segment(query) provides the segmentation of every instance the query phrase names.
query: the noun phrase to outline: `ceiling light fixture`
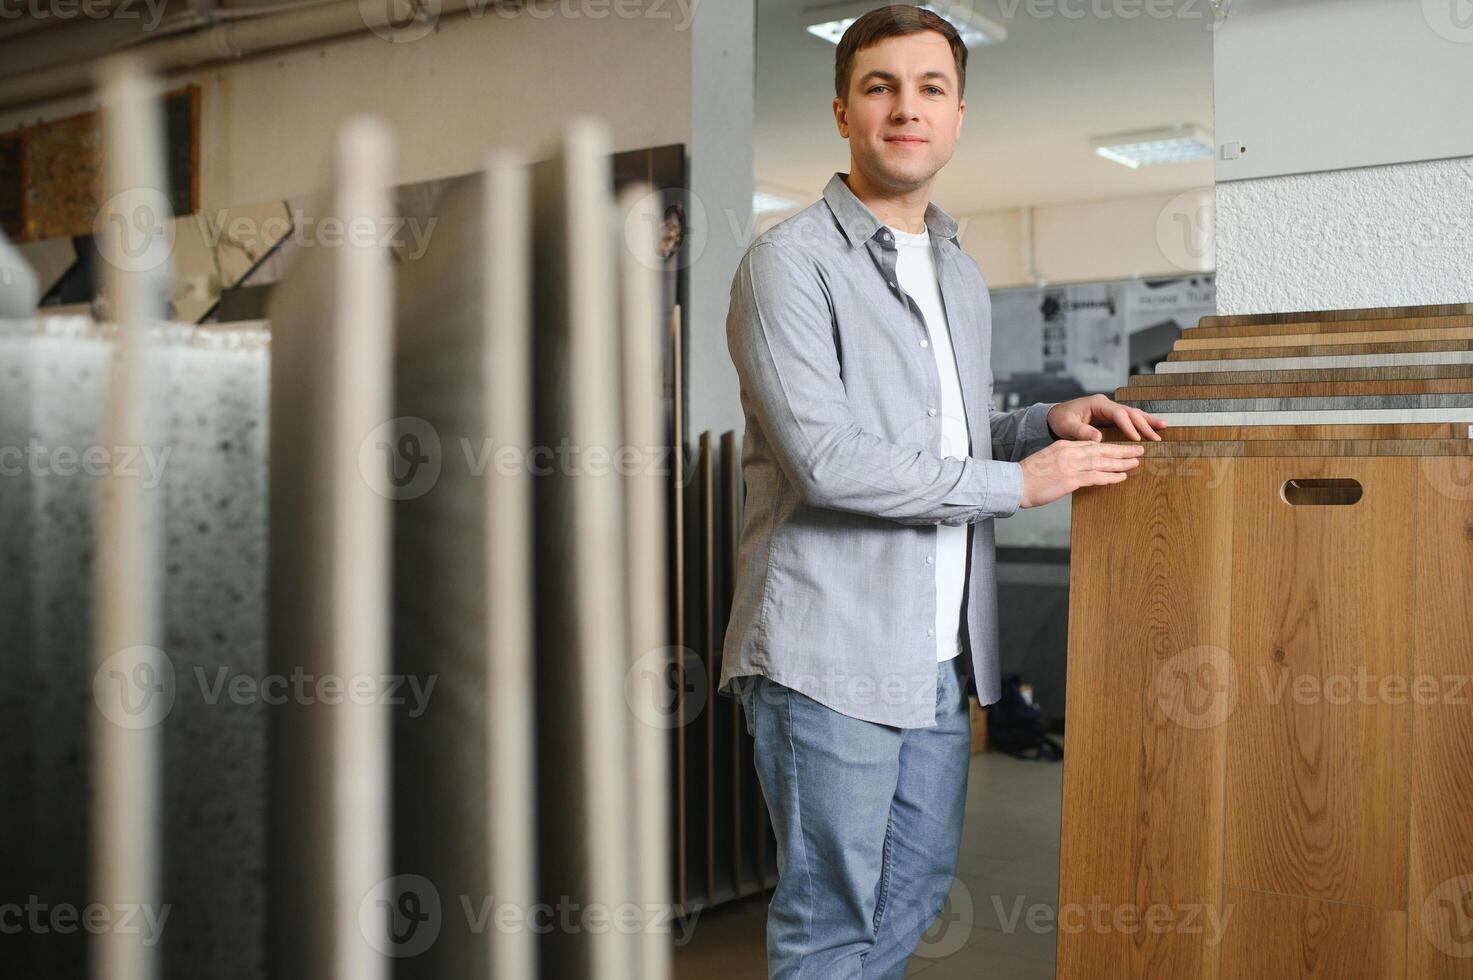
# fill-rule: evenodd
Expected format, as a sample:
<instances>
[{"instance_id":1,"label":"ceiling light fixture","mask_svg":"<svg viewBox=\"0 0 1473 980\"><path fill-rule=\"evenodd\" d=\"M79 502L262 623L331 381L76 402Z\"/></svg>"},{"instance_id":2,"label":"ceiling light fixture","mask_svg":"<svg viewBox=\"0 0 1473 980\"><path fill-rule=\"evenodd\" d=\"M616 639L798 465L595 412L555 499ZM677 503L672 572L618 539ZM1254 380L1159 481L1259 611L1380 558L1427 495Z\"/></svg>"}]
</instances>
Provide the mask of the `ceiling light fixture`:
<instances>
[{"instance_id":1,"label":"ceiling light fixture","mask_svg":"<svg viewBox=\"0 0 1473 980\"><path fill-rule=\"evenodd\" d=\"M1145 166L1185 162L1213 157L1214 149L1211 134L1199 126L1188 124L1095 137L1092 141L1095 153L1104 158L1134 169Z\"/></svg>"},{"instance_id":2,"label":"ceiling light fixture","mask_svg":"<svg viewBox=\"0 0 1473 980\"><path fill-rule=\"evenodd\" d=\"M787 197L764 191L758 190L753 192L752 207L753 213L757 214L788 210L796 207L802 202Z\"/></svg>"}]
</instances>

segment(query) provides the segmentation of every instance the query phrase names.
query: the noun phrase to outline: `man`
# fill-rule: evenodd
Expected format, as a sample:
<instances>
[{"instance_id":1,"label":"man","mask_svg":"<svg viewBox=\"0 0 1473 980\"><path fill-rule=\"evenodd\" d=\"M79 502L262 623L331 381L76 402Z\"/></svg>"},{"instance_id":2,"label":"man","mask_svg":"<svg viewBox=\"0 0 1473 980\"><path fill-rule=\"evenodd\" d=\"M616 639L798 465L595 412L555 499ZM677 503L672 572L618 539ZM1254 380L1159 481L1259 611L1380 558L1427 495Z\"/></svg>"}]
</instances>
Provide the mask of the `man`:
<instances>
[{"instance_id":1,"label":"man","mask_svg":"<svg viewBox=\"0 0 1473 980\"><path fill-rule=\"evenodd\" d=\"M974 686L983 704L999 699L993 519L1058 499L1079 487L1122 482L1144 449L1128 443L1104 443L1095 422L1112 423L1132 439L1156 439L1165 422L1099 395L1005 413L992 411L990 302L980 270L956 244L957 223L929 199L935 176L951 157L963 121L966 50L951 23L919 7L891 6L868 12L848 28L837 49L835 119L851 150L850 171L831 178L821 200L755 239L739 266L732 288L727 341L739 375L746 423L743 463L747 494L733 607L719 689L740 696L778 846L780 880L769 908L767 942L770 976L788 978L897 977L949 892L958 854L970 752L966 688Z\"/></svg>"}]
</instances>

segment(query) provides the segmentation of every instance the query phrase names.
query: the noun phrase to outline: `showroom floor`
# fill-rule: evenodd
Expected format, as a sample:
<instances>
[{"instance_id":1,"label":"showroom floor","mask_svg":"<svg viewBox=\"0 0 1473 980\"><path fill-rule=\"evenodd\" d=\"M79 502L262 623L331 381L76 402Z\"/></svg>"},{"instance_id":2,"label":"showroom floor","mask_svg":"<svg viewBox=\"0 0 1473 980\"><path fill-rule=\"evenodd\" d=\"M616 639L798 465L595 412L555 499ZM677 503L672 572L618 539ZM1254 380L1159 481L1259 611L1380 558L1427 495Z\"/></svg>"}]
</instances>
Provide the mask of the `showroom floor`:
<instances>
[{"instance_id":1,"label":"showroom floor","mask_svg":"<svg viewBox=\"0 0 1473 980\"><path fill-rule=\"evenodd\" d=\"M969 779L967 814L957 876L949 907L921 943L907 974L933 980L1002 976L1015 980L1053 980L1055 932L1051 924L1057 893L1062 764L1026 762L990 751L973 757ZM766 976L764 933L767 895L706 911L698 919L688 944L675 948L675 980L760 980Z\"/></svg>"}]
</instances>

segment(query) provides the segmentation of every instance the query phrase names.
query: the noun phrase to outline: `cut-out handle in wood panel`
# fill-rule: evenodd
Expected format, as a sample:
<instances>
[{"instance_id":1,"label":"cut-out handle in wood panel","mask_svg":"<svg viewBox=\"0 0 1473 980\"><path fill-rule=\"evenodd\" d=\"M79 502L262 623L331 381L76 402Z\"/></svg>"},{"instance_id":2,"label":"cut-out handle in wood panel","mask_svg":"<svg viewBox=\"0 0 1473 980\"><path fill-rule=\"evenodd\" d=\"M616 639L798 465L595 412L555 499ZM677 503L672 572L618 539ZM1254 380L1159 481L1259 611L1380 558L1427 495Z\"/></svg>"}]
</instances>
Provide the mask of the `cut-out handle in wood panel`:
<instances>
[{"instance_id":1,"label":"cut-out handle in wood panel","mask_svg":"<svg viewBox=\"0 0 1473 980\"><path fill-rule=\"evenodd\" d=\"M1356 504L1363 497L1363 489L1358 480L1339 478L1311 479L1307 478L1288 479L1281 488L1281 497L1289 504L1295 506L1344 506Z\"/></svg>"}]
</instances>

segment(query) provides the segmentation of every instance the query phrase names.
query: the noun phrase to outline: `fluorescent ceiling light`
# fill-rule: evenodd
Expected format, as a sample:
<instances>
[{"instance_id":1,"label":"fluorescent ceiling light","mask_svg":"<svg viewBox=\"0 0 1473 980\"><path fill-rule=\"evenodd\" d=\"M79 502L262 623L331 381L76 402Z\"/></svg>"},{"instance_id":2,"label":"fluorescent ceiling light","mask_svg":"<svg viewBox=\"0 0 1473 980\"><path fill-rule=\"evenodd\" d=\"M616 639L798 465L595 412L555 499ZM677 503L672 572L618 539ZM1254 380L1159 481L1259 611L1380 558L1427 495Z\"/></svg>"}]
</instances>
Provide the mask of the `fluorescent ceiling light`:
<instances>
[{"instance_id":1,"label":"fluorescent ceiling light","mask_svg":"<svg viewBox=\"0 0 1473 980\"><path fill-rule=\"evenodd\" d=\"M1211 134L1197 126L1189 124L1096 137L1092 141L1095 154L1133 169L1144 166L1176 163L1211 158L1214 154Z\"/></svg>"},{"instance_id":2,"label":"fluorescent ceiling light","mask_svg":"<svg viewBox=\"0 0 1473 980\"><path fill-rule=\"evenodd\" d=\"M787 197L759 190L753 192L752 209L753 213L762 213L788 210L797 207L801 202Z\"/></svg>"},{"instance_id":3,"label":"fluorescent ceiling light","mask_svg":"<svg viewBox=\"0 0 1473 980\"><path fill-rule=\"evenodd\" d=\"M972 10L968 3L959 3L952 0L934 0L930 2L916 4L948 20L957 30L964 44L969 48L1005 40L1008 32L1004 26ZM845 31L860 16L878 6L874 0L858 2L835 3L804 9L803 23L806 30L815 36L837 45Z\"/></svg>"}]
</instances>

